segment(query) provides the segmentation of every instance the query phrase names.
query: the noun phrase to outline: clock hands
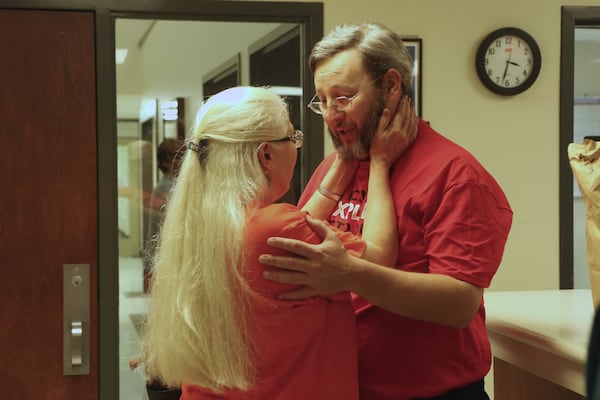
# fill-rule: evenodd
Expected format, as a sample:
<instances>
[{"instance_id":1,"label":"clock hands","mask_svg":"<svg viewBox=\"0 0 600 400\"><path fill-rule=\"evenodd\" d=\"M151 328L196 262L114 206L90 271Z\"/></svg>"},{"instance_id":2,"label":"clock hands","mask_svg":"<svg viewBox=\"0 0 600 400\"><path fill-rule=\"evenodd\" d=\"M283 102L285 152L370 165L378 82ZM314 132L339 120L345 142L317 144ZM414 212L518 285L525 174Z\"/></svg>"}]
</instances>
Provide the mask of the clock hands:
<instances>
[{"instance_id":1,"label":"clock hands","mask_svg":"<svg viewBox=\"0 0 600 400\"><path fill-rule=\"evenodd\" d=\"M506 64L502 80L503 80L503 82L506 77L508 69L509 64L511 65L520 66L520 64L516 62L512 61L511 62L512 50L511 52L510 50L508 59L506 60Z\"/></svg>"},{"instance_id":2,"label":"clock hands","mask_svg":"<svg viewBox=\"0 0 600 400\"><path fill-rule=\"evenodd\" d=\"M506 77L508 68L508 67L511 62L510 60L512 55L512 48L510 52L509 51L509 56L507 60L506 59L506 64L502 80L503 82Z\"/></svg>"}]
</instances>

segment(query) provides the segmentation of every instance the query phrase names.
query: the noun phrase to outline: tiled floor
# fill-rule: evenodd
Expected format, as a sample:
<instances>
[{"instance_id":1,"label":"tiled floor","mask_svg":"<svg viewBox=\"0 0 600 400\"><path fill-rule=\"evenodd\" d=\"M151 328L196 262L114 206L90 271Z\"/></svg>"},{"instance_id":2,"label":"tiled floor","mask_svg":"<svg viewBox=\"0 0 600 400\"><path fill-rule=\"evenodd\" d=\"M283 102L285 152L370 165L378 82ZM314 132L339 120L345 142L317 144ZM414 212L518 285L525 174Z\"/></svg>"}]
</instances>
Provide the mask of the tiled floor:
<instances>
[{"instance_id":1,"label":"tiled floor","mask_svg":"<svg viewBox=\"0 0 600 400\"><path fill-rule=\"evenodd\" d=\"M142 367L132 371L129 367L129 361L139 355L139 324L146 311L146 303L143 293L143 268L141 258L127 257L121 257L119 263L119 345L120 395L119 400L147 400L144 377Z\"/></svg>"}]
</instances>

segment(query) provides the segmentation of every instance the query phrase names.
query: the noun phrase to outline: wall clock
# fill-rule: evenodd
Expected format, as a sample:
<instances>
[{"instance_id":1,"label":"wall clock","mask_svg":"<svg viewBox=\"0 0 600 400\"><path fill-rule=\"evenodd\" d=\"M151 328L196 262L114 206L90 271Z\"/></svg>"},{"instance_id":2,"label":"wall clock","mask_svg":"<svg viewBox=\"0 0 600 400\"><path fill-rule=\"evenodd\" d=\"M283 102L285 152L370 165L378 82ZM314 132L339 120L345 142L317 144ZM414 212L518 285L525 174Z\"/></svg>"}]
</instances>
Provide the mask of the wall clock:
<instances>
[{"instance_id":1,"label":"wall clock","mask_svg":"<svg viewBox=\"0 0 600 400\"><path fill-rule=\"evenodd\" d=\"M521 29L512 27L505 27L492 32L484 38L478 48L475 61L477 73L482 83L491 91L498 94L508 96L519 94L528 89L535 81L539 74L541 66L541 55L538 45L531 35Z\"/></svg>"}]
</instances>

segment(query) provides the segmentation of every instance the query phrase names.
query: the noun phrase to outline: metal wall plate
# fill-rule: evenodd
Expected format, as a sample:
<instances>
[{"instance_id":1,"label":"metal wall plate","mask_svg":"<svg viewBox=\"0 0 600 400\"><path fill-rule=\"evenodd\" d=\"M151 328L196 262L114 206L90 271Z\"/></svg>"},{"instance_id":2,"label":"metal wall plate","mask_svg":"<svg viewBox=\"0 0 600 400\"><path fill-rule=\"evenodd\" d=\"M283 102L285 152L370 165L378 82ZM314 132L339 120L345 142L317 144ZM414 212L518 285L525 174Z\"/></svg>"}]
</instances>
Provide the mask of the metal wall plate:
<instances>
[{"instance_id":1,"label":"metal wall plate","mask_svg":"<svg viewBox=\"0 0 600 400\"><path fill-rule=\"evenodd\" d=\"M63 269L63 375L88 375L90 371L90 337L89 333L90 325L90 264L64 264Z\"/></svg>"}]
</instances>

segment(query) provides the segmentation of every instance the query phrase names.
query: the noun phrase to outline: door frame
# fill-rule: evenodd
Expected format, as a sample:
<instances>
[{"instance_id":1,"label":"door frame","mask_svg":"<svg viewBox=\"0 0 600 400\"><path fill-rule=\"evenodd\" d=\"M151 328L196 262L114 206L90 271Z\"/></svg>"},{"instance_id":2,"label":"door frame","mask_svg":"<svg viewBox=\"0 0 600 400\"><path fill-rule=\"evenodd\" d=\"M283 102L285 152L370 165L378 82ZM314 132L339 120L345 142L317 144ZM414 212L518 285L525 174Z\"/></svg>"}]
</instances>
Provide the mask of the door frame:
<instances>
[{"instance_id":1,"label":"door frame","mask_svg":"<svg viewBox=\"0 0 600 400\"><path fill-rule=\"evenodd\" d=\"M560 289L572 289L574 285L573 210L573 176L567 154L568 145L573 141L574 105L574 74L575 28L589 26L600 26L600 6L562 6L561 11L561 46L560 69L560 88L559 155L559 279Z\"/></svg>"},{"instance_id":2,"label":"door frame","mask_svg":"<svg viewBox=\"0 0 600 400\"><path fill-rule=\"evenodd\" d=\"M307 57L314 45L323 35L323 3L246 1L148 0L3 0L0 9L34 9L71 11L91 11L95 13L96 53L98 204L98 320L99 327L98 372L98 399L103 400L119 399L119 389L118 236L117 174L116 167L117 154L115 40L115 18L135 18L254 22L280 22L301 24L303 53L302 86L304 99L312 95L312 78L307 67ZM302 115L302 127L311 133L311 139L303 152L302 188L312 172L323 158L323 121L305 109Z\"/></svg>"}]
</instances>

